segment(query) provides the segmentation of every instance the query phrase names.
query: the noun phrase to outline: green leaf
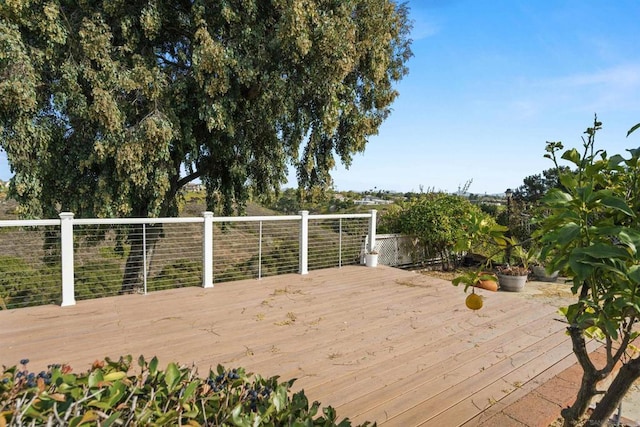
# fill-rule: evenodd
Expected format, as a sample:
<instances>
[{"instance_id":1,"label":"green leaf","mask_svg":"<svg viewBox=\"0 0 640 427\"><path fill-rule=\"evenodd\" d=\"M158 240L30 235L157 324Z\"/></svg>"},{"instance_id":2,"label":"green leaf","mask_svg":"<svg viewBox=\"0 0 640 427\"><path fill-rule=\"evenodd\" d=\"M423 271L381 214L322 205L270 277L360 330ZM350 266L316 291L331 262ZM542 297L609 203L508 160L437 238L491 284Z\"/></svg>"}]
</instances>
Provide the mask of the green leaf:
<instances>
[{"instance_id":1,"label":"green leaf","mask_svg":"<svg viewBox=\"0 0 640 427\"><path fill-rule=\"evenodd\" d=\"M170 410L158 418L155 424L154 422L154 424L159 426L172 425L177 425L177 423L175 422L178 418L178 414L176 410Z\"/></svg>"},{"instance_id":2,"label":"green leaf","mask_svg":"<svg viewBox=\"0 0 640 427\"><path fill-rule=\"evenodd\" d=\"M181 376L180 371L177 365L172 362L167 367L165 373L165 384L167 385L169 392L173 391L177 385L179 381Z\"/></svg>"},{"instance_id":3,"label":"green leaf","mask_svg":"<svg viewBox=\"0 0 640 427\"><path fill-rule=\"evenodd\" d=\"M569 263L571 269L574 275L574 279L581 282L587 279L593 272L593 268L587 264L581 262L581 259L577 259L572 256Z\"/></svg>"},{"instance_id":4,"label":"green leaf","mask_svg":"<svg viewBox=\"0 0 640 427\"><path fill-rule=\"evenodd\" d=\"M571 222L571 223L566 224L554 233L550 233L544 236L542 240L546 242L554 242L561 245L565 245L572 242L576 241L579 237L581 232L579 225L575 223Z\"/></svg>"},{"instance_id":5,"label":"green leaf","mask_svg":"<svg viewBox=\"0 0 640 427\"><path fill-rule=\"evenodd\" d=\"M101 426L104 427L109 427L115 422L119 419L122 414L121 410L116 412L112 413L107 419L102 422Z\"/></svg>"},{"instance_id":6,"label":"green leaf","mask_svg":"<svg viewBox=\"0 0 640 427\"><path fill-rule=\"evenodd\" d=\"M125 384L121 382L116 382L109 387L109 397L107 401L109 407L113 408L120 400L123 397L125 389Z\"/></svg>"},{"instance_id":7,"label":"green leaf","mask_svg":"<svg viewBox=\"0 0 640 427\"><path fill-rule=\"evenodd\" d=\"M630 217L634 217L636 216L633 211L622 198L608 196L610 197L603 197L600 201L601 204L612 209L622 212Z\"/></svg>"},{"instance_id":8,"label":"green leaf","mask_svg":"<svg viewBox=\"0 0 640 427\"><path fill-rule=\"evenodd\" d=\"M573 163L580 168L581 164L581 157L577 149L573 148L568 150L567 150L562 154L561 158L568 161Z\"/></svg>"},{"instance_id":9,"label":"green leaf","mask_svg":"<svg viewBox=\"0 0 640 427\"><path fill-rule=\"evenodd\" d=\"M90 373L88 377L88 385L90 388L97 387L98 383L104 381L103 373L100 369L96 369Z\"/></svg>"},{"instance_id":10,"label":"green leaf","mask_svg":"<svg viewBox=\"0 0 640 427\"><path fill-rule=\"evenodd\" d=\"M628 137L629 135L639 128L640 128L640 123L637 124L633 126L633 127L628 130L630 131L628 131L626 136Z\"/></svg>"},{"instance_id":11,"label":"green leaf","mask_svg":"<svg viewBox=\"0 0 640 427\"><path fill-rule=\"evenodd\" d=\"M286 407L287 399L287 388L281 385L276 388L275 393L272 393L273 403L275 407L276 413L280 412Z\"/></svg>"},{"instance_id":12,"label":"green leaf","mask_svg":"<svg viewBox=\"0 0 640 427\"><path fill-rule=\"evenodd\" d=\"M638 265L634 265L630 267L628 275L629 279L635 284L640 284L640 266Z\"/></svg>"},{"instance_id":13,"label":"green leaf","mask_svg":"<svg viewBox=\"0 0 640 427\"><path fill-rule=\"evenodd\" d=\"M111 372L105 375L104 377L104 381L109 381L109 382L121 380L127 376L127 372L118 371L116 372Z\"/></svg>"},{"instance_id":14,"label":"green leaf","mask_svg":"<svg viewBox=\"0 0 640 427\"><path fill-rule=\"evenodd\" d=\"M597 259L612 259L616 258L623 259L629 259L629 253L623 248L615 246L602 243L598 243L591 246L586 247L582 248L576 248L572 254L579 257L583 254Z\"/></svg>"},{"instance_id":15,"label":"green leaf","mask_svg":"<svg viewBox=\"0 0 640 427\"><path fill-rule=\"evenodd\" d=\"M250 423L249 422L246 418L242 417L242 406L241 404L237 404L233 409L231 412L231 417L233 422L235 426L244 427L250 427Z\"/></svg>"},{"instance_id":16,"label":"green leaf","mask_svg":"<svg viewBox=\"0 0 640 427\"><path fill-rule=\"evenodd\" d=\"M565 316L570 324L571 324L575 323L577 316L580 312L582 310L582 306L584 306L580 303L576 303L560 309L560 310Z\"/></svg>"},{"instance_id":17,"label":"green leaf","mask_svg":"<svg viewBox=\"0 0 640 427\"><path fill-rule=\"evenodd\" d=\"M195 391L199 384L199 382L197 381L193 381L187 385L181 398L180 397L180 402L183 403L189 400Z\"/></svg>"},{"instance_id":18,"label":"green leaf","mask_svg":"<svg viewBox=\"0 0 640 427\"><path fill-rule=\"evenodd\" d=\"M157 357L154 356L149 363L149 372L152 376L156 374L157 371L158 361Z\"/></svg>"},{"instance_id":19,"label":"green leaf","mask_svg":"<svg viewBox=\"0 0 640 427\"><path fill-rule=\"evenodd\" d=\"M573 197L568 193L561 190L557 188L553 188L546 193L543 199L545 203L554 204L564 204L569 202L573 200Z\"/></svg>"},{"instance_id":20,"label":"green leaf","mask_svg":"<svg viewBox=\"0 0 640 427\"><path fill-rule=\"evenodd\" d=\"M590 339L603 340L605 339L605 335L600 327L596 326L591 326L589 327L584 329L584 333L587 338Z\"/></svg>"},{"instance_id":21,"label":"green leaf","mask_svg":"<svg viewBox=\"0 0 640 427\"><path fill-rule=\"evenodd\" d=\"M625 161L624 157L618 154L616 154L609 158L607 166L608 169L614 169L620 164L625 162Z\"/></svg>"}]
</instances>

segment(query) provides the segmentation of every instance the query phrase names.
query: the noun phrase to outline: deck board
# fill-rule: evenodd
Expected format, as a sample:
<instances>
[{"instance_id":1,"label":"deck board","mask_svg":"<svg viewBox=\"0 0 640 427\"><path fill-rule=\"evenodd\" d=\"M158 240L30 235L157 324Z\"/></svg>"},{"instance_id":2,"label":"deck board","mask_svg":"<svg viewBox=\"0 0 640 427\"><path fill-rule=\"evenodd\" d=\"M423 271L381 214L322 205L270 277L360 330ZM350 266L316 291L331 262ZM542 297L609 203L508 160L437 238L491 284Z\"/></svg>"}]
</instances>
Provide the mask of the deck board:
<instances>
[{"instance_id":1,"label":"deck board","mask_svg":"<svg viewBox=\"0 0 640 427\"><path fill-rule=\"evenodd\" d=\"M544 377L553 368L566 363L573 353L562 323L555 320L558 302L520 294L483 292L486 307L476 313L465 308L463 291L444 280L387 267L372 269L356 265L335 269L317 270L303 276L295 274L217 284L213 289L183 288L142 295L129 295L82 301L71 307L47 306L0 311L0 364L11 366L23 358L29 358L31 370L39 370L51 363L68 363L77 371L85 371L95 359L128 354L159 358L161 367L172 361L197 365L202 376L219 363L229 367L242 366L263 376L279 375L283 379L297 378L294 389L304 389L309 398L335 407L340 415L356 422L373 421L390 426L433 425L461 425Z\"/></svg>"}]
</instances>

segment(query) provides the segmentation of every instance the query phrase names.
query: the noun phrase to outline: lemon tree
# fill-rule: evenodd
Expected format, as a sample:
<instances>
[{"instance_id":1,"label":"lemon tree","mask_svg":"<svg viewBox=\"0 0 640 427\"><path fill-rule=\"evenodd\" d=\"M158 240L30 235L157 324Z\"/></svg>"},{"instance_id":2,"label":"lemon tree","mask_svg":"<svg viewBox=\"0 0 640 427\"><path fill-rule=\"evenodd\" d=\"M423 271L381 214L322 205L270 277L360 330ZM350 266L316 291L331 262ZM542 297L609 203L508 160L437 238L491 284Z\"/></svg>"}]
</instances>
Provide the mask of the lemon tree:
<instances>
[{"instance_id":1,"label":"lemon tree","mask_svg":"<svg viewBox=\"0 0 640 427\"><path fill-rule=\"evenodd\" d=\"M564 148L561 142L548 142L546 157L550 158L559 170L560 188L551 189L542 200L542 209L548 214L540 219L539 237L543 256L549 255L550 268L560 270L572 278L572 290L577 300L564 310L575 354L583 371L582 383L573 405L561 411L566 425L574 425L585 413L592 397L602 393L602 399L590 416L589 425L601 425L609 419L634 381L640 377L640 357L633 344L638 335L636 323L640 317L640 184L640 149L627 150L628 154L608 156L608 152L594 148L596 136L602 125L596 118L592 126L586 130L582 150ZM597 368L587 351L586 342L591 338L601 339L606 351L607 363L604 367ZM598 390L597 383L611 375L616 364L622 365L607 390ZM562 161L571 164L572 170L560 170Z\"/></svg>"}]
</instances>

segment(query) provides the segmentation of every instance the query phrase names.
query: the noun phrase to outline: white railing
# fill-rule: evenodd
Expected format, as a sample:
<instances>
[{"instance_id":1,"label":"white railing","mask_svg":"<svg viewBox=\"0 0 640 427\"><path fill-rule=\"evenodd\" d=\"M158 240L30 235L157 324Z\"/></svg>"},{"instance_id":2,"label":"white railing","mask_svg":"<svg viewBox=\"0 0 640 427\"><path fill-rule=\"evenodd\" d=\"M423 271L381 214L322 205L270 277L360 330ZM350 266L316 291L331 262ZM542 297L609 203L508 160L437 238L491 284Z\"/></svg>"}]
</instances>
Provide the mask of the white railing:
<instances>
[{"instance_id":1,"label":"white railing","mask_svg":"<svg viewBox=\"0 0 640 427\"><path fill-rule=\"evenodd\" d=\"M359 263L366 244L371 251L375 245L376 210L363 214L311 215L306 211L286 216L218 217L205 211L202 217L170 218L75 219L73 213L60 213L60 220L18 220L0 221L0 306L11 308L33 305L55 303L65 306L75 304L77 299L95 298L133 292L146 293L150 291L187 286L213 287L214 283L294 272L305 274L310 270Z\"/></svg>"}]
</instances>

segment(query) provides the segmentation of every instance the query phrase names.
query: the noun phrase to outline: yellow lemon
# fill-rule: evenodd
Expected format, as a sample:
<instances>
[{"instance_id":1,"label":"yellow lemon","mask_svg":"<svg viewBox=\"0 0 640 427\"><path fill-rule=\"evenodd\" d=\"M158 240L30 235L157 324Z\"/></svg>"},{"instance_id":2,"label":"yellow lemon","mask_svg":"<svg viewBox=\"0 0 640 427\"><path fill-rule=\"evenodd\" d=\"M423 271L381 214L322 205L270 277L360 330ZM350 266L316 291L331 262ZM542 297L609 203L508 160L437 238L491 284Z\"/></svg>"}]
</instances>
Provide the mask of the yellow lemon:
<instances>
[{"instance_id":1,"label":"yellow lemon","mask_svg":"<svg viewBox=\"0 0 640 427\"><path fill-rule=\"evenodd\" d=\"M472 293L466 297L465 303L468 308L472 310L478 310L482 308L483 304L482 298L479 294Z\"/></svg>"}]
</instances>

